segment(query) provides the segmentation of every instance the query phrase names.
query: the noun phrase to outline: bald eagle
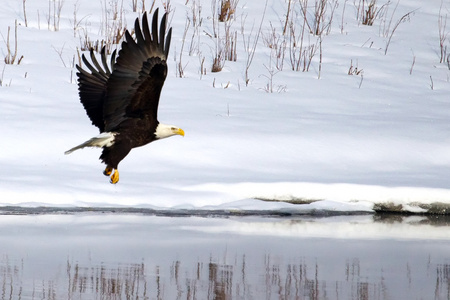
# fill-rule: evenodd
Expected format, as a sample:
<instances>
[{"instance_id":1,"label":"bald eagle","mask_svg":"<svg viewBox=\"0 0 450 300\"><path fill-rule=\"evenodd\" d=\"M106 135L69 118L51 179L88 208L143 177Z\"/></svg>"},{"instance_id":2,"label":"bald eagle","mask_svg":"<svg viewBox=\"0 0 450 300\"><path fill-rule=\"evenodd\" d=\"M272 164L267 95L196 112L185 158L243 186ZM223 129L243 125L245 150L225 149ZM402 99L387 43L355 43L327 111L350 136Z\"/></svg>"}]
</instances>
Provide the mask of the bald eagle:
<instances>
[{"instance_id":1,"label":"bald eagle","mask_svg":"<svg viewBox=\"0 0 450 300\"><path fill-rule=\"evenodd\" d=\"M142 146L154 141L175 135L184 136L184 131L176 126L161 124L157 118L158 106L160 95L167 73L167 61L171 38L172 28L166 33L167 13L163 16L158 30L158 8L153 15L151 31L148 24L147 13L142 14L142 29L137 18L135 22L135 40L127 30L116 60L116 50L111 55L109 68L105 46L101 51L101 64L97 61L92 48L90 52L91 64L83 54L82 59L88 71L77 65L77 71L80 101L91 121L100 131L99 135L65 152L69 154L78 149L86 147L99 147L103 149L100 158L106 165L103 175L110 176L111 184L116 184L119 180L118 164L127 156L131 149Z\"/></svg>"}]
</instances>

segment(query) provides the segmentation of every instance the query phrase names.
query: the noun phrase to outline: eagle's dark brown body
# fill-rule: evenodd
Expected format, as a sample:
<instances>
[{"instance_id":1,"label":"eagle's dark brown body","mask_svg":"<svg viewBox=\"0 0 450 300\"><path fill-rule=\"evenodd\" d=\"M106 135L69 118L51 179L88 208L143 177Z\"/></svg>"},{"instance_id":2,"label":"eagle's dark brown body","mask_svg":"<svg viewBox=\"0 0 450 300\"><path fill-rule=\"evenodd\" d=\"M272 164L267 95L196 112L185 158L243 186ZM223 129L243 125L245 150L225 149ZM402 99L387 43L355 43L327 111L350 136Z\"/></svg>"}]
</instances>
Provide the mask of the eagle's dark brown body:
<instances>
[{"instance_id":1,"label":"eagle's dark brown body","mask_svg":"<svg viewBox=\"0 0 450 300\"><path fill-rule=\"evenodd\" d=\"M157 118L157 114L160 95L167 73L167 60L170 44L172 28L170 28L166 36L166 26L167 14L163 15L158 31L158 8L154 13L150 30L146 13L143 14L141 27L137 18L135 22L135 40L127 30L116 60L116 51L112 52L109 68L104 47L101 53L101 65L97 60L92 49L90 53L91 62L89 62L83 54L82 59L88 71L77 65L80 100L94 126L99 127L100 135L66 152L67 154L77 149L91 146L102 147L103 151L100 158L106 165L105 174L109 175L114 171L111 177L111 182L115 183L119 180L117 170L119 162L124 159L133 148L142 146L156 140L176 134L185 135L178 127L160 124Z\"/></svg>"},{"instance_id":2,"label":"eagle's dark brown body","mask_svg":"<svg viewBox=\"0 0 450 300\"><path fill-rule=\"evenodd\" d=\"M143 146L157 139L155 135L155 129L158 125L158 121L153 119L139 118L135 118L123 122L112 131L121 133L115 136L114 144L109 147L104 147L100 158L109 168L117 169L120 161L126 157L132 148Z\"/></svg>"}]
</instances>

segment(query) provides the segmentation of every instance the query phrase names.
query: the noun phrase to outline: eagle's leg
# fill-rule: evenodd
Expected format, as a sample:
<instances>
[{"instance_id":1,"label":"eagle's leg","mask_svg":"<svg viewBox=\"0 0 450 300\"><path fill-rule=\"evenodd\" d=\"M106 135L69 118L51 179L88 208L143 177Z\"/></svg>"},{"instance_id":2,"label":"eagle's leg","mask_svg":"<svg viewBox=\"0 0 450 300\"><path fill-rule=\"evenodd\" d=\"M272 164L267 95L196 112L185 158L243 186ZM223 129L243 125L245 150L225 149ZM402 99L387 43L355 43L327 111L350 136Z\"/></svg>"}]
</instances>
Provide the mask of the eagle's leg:
<instances>
[{"instance_id":1,"label":"eagle's leg","mask_svg":"<svg viewBox=\"0 0 450 300\"><path fill-rule=\"evenodd\" d=\"M110 178L111 178L110 182L112 183L110 184L116 184L119 180L119 173L117 169L115 169L113 174L112 174Z\"/></svg>"},{"instance_id":2,"label":"eagle's leg","mask_svg":"<svg viewBox=\"0 0 450 300\"><path fill-rule=\"evenodd\" d=\"M113 168L109 166L107 166L104 171L103 174L106 176L110 176L113 170Z\"/></svg>"},{"instance_id":3,"label":"eagle's leg","mask_svg":"<svg viewBox=\"0 0 450 300\"><path fill-rule=\"evenodd\" d=\"M129 139L124 138L120 134L116 140L114 144L110 146L103 147L102 156L101 154L100 159L107 165L103 173L107 176L110 176L110 182L115 185L119 180L118 165L123 158L130 152L131 148L131 143ZM119 139L120 136L123 139Z\"/></svg>"}]
</instances>

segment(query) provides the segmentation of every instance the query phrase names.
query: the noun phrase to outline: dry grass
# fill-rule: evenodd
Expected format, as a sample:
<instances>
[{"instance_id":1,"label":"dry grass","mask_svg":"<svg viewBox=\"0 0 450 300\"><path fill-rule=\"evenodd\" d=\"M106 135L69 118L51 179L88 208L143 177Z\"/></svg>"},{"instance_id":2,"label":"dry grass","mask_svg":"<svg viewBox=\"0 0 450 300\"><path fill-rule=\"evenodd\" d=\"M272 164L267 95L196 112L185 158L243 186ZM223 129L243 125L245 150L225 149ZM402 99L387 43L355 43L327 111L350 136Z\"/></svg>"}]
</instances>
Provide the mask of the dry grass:
<instances>
[{"instance_id":1,"label":"dry grass","mask_svg":"<svg viewBox=\"0 0 450 300\"><path fill-rule=\"evenodd\" d=\"M6 39L2 36L4 40L6 46L6 50L7 52L4 59L5 64L14 64L16 61L18 54L18 38L17 29L18 23L17 25L17 20L15 20L15 24L14 37L15 35L14 44L14 50L11 49L10 38L10 26L8 26L7 35ZM17 60L17 64L21 64L20 63L24 57L22 56Z\"/></svg>"},{"instance_id":2,"label":"dry grass","mask_svg":"<svg viewBox=\"0 0 450 300\"><path fill-rule=\"evenodd\" d=\"M225 59L224 56L225 52L222 47L216 54L214 58L213 59L212 67L211 68L211 72L213 72L213 73L222 71L223 68L225 63Z\"/></svg>"},{"instance_id":3,"label":"dry grass","mask_svg":"<svg viewBox=\"0 0 450 300\"><path fill-rule=\"evenodd\" d=\"M79 25L84 18L77 22L76 9L74 11L74 35L78 31L80 42L80 50L85 51L92 49L99 53L104 46L107 54L111 54L117 44L121 42L127 29L123 4L120 0L114 0L112 1L102 0L102 10L101 31L102 39L91 39L88 33L88 27L87 23L83 26ZM134 30L130 30L130 34L133 34Z\"/></svg>"},{"instance_id":4,"label":"dry grass","mask_svg":"<svg viewBox=\"0 0 450 300\"><path fill-rule=\"evenodd\" d=\"M238 2L238 0L221 0L219 11L218 18L220 22L225 22L231 20L235 14L236 13L236 9Z\"/></svg>"},{"instance_id":5,"label":"dry grass","mask_svg":"<svg viewBox=\"0 0 450 300\"><path fill-rule=\"evenodd\" d=\"M132 8L133 12L137 12L139 11L143 12L146 11L146 6L145 1L147 0L141 0L140 3L140 7L138 4L138 0L131 0L132 2ZM152 2L149 7L150 7L149 12L151 12L155 4L156 0L152 0Z\"/></svg>"},{"instance_id":6,"label":"dry grass","mask_svg":"<svg viewBox=\"0 0 450 300\"><path fill-rule=\"evenodd\" d=\"M276 69L280 71L283 70L285 56L287 45L286 35L278 33L276 27L270 21L270 30L266 33L262 35L263 42L271 51L271 56L275 61Z\"/></svg>"},{"instance_id":7,"label":"dry grass","mask_svg":"<svg viewBox=\"0 0 450 300\"><path fill-rule=\"evenodd\" d=\"M351 63L348 71L348 75L359 75L363 73L363 69L359 69L357 65L355 66L357 67L353 66L353 60L351 60Z\"/></svg>"},{"instance_id":8,"label":"dry grass","mask_svg":"<svg viewBox=\"0 0 450 300\"><path fill-rule=\"evenodd\" d=\"M360 76L361 79L359 85L359 87L360 89L363 82L364 77L364 73L363 69L359 69L358 66L359 65L353 66L353 60L351 60L351 62L350 66L348 70L348 75L353 75Z\"/></svg>"},{"instance_id":9,"label":"dry grass","mask_svg":"<svg viewBox=\"0 0 450 300\"><path fill-rule=\"evenodd\" d=\"M61 13L64 2L64 0L49 0L48 5L48 9L47 22L48 30L57 31L59 31L60 21L61 17Z\"/></svg>"},{"instance_id":10,"label":"dry grass","mask_svg":"<svg viewBox=\"0 0 450 300\"><path fill-rule=\"evenodd\" d=\"M447 55L447 47L446 43L448 35L449 34L447 30L447 14L443 15L442 12L442 2L439 11L438 23L439 37L440 59L440 63L447 61L450 70L450 65L449 63L450 59L450 55Z\"/></svg>"}]
</instances>

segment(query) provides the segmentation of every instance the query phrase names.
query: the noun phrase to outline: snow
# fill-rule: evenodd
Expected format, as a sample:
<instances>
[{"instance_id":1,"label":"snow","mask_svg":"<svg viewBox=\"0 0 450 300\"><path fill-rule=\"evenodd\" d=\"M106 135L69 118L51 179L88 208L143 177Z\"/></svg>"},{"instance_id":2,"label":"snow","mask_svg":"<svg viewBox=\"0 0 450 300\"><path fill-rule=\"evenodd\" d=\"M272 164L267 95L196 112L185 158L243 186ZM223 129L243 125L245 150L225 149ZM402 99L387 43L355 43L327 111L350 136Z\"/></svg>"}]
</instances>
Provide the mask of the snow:
<instances>
[{"instance_id":1,"label":"snow","mask_svg":"<svg viewBox=\"0 0 450 300\"><path fill-rule=\"evenodd\" d=\"M186 19L194 1L172 1L171 25L173 29L168 76L161 96L159 118L161 122L175 124L185 131L185 137L174 137L133 150L120 165L120 182L114 186L102 174L104 166L99 162L100 149L84 149L67 156L63 152L99 133L91 124L79 102L73 61L77 62L77 50L85 33L93 40L102 39L106 1L68 0L63 2L59 30L48 29L49 1L26 2L28 27L24 24L22 0L13 0L0 7L1 57L7 56L7 28L11 26L10 41L14 41L14 20L18 21L18 57L24 55L19 65L0 64L0 126L1 130L0 159L0 206L108 207L143 207L155 209L183 209L244 211L251 210L310 213L316 211L353 212L370 212L381 210L448 213L450 194L448 179L450 167L450 104L450 72L447 63L439 63L439 17L448 14L450 5L440 1L401 0L394 11L394 5L371 26L362 25L356 18L356 5L347 1L338 1L329 34L323 36L323 62L319 74L319 54L314 57L309 72L291 71L287 51L282 72L275 69L275 59L264 42L272 24L280 34L287 4L282 0L269 0L254 58L249 69L249 85L245 85L246 53L243 43L244 37L254 41L264 8L263 1L238 3L232 29L237 31L237 62L226 61L223 70L217 73L209 72L216 42L205 34L213 31L210 1L201 1L203 21L194 45L199 50L189 57L193 27L189 28L182 54L183 78L176 76ZM132 11L130 1L123 1L124 23L129 29L139 14ZM414 12L397 27L390 41L384 32L391 18L393 25L408 12ZM273 93L265 92L272 69ZM205 57L206 74L199 74L201 57ZM351 65L364 73L347 75ZM74 31L74 9L79 23ZM309 36L310 43L317 37Z\"/></svg>"}]
</instances>

